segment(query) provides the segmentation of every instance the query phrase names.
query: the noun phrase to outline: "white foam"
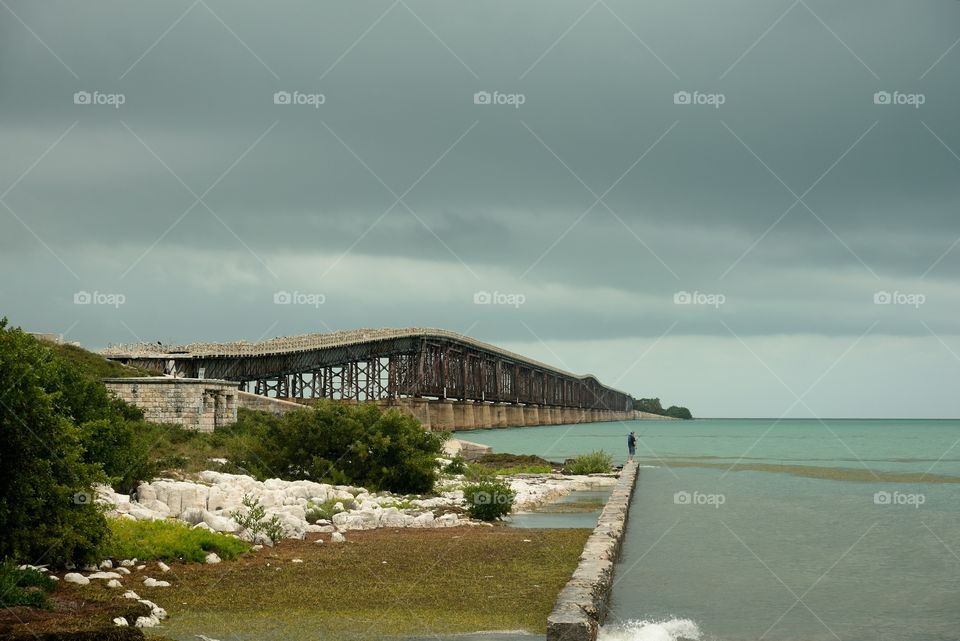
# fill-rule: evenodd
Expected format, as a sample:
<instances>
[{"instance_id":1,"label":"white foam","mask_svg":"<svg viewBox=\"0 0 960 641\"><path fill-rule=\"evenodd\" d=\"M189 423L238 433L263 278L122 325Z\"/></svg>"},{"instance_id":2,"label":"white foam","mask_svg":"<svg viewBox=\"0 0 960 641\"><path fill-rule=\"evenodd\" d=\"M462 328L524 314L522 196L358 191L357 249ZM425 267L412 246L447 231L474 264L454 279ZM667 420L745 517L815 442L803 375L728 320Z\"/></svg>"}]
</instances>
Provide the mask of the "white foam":
<instances>
[{"instance_id":1,"label":"white foam","mask_svg":"<svg viewBox=\"0 0 960 641\"><path fill-rule=\"evenodd\" d=\"M597 641L702 641L702 633L697 623L689 619L672 619L659 621L639 620L630 620L624 623L606 626L601 629Z\"/></svg>"}]
</instances>

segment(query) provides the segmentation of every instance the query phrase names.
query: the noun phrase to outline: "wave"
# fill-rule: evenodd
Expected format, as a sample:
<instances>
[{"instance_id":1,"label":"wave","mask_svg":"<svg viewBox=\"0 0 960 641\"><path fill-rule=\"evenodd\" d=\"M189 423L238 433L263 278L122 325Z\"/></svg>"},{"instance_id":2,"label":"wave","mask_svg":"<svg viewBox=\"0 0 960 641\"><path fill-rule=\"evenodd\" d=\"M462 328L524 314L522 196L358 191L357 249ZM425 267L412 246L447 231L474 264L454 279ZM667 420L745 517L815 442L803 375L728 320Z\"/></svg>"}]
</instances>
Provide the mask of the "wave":
<instances>
[{"instance_id":1,"label":"wave","mask_svg":"<svg viewBox=\"0 0 960 641\"><path fill-rule=\"evenodd\" d=\"M682 619L673 618L659 621L641 620L632 620L601 628L597 641L702 641L703 635L697 623L689 619Z\"/></svg>"}]
</instances>

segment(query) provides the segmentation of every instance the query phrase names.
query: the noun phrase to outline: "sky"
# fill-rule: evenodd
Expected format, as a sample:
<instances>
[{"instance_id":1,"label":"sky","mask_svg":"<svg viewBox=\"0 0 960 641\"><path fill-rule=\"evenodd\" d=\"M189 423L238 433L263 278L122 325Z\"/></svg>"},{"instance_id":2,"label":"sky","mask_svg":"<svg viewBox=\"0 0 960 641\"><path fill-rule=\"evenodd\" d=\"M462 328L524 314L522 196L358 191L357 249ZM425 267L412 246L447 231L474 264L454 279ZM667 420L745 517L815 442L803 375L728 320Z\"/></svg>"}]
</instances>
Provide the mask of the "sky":
<instances>
[{"instance_id":1,"label":"sky","mask_svg":"<svg viewBox=\"0 0 960 641\"><path fill-rule=\"evenodd\" d=\"M640 397L655 397L708 417L960 417L960 122L960 1L774 0L697 1L555 0L465 2L366 0L362 2L179 0L157 3L2 0L0 9L0 234L0 314L30 331L61 333L89 348L140 341L248 340L361 327L440 327L476 337L601 381Z\"/></svg>"}]
</instances>

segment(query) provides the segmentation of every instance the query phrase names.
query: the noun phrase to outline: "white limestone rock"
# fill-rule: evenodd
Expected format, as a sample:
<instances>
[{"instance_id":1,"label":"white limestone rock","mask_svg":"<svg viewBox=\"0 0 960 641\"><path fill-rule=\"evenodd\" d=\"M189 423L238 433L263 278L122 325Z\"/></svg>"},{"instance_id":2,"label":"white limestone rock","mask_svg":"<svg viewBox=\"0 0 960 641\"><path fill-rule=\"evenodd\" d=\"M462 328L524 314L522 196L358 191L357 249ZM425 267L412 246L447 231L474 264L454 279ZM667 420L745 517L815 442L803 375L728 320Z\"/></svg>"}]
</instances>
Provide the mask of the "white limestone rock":
<instances>
[{"instance_id":1,"label":"white limestone rock","mask_svg":"<svg viewBox=\"0 0 960 641\"><path fill-rule=\"evenodd\" d=\"M80 574L75 572L71 572L66 574L63 578L64 582L73 583L79 585L87 585L90 583L90 579Z\"/></svg>"},{"instance_id":2,"label":"white limestone rock","mask_svg":"<svg viewBox=\"0 0 960 641\"><path fill-rule=\"evenodd\" d=\"M89 579L112 580L119 579L123 576L116 572L97 572L90 574L86 577Z\"/></svg>"},{"instance_id":3,"label":"white limestone rock","mask_svg":"<svg viewBox=\"0 0 960 641\"><path fill-rule=\"evenodd\" d=\"M112 579L107 582L106 586L109 588L114 589L121 588L122 584L117 579Z\"/></svg>"},{"instance_id":4,"label":"white limestone rock","mask_svg":"<svg viewBox=\"0 0 960 641\"><path fill-rule=\"evenodd\" d=\"M118 627L125 627L129 626L128 621L123 617L117 617L113 619L114 625Z\"/></svg>"},{"instance_id":5,"label":"white limestone rock","mask_svg":"<svg viewBox=\"0 0 960 641\"><path fill-rule=\"evenodd\" d=\"M344 543L346 540L345 536L339 532L333 532L331 535L331 543Z\"/></svg>"},{"instance_id":6,"label":"white limestone rock","mask_svg":"<svg viewBox=\"0 0 960 641\"><path fill-rule=\"evenodd\" d=\"M159 625L160 621L155 616L152 615L148 616L142 616L138 617L136 621L135 626L139 628L150 628Z\"/></svg>"},{"instance_id":7,"label":"white limestone rock","mask_svg":"<svg viewBox=\"0 0 960 641\"><path fill-rule=\"evenodd\" d=\"M214 552L210 552L205 557L205 564L216 564L221 562L221 558Z\"/></svg>"},{"instance_id":8,"label":"white limestone rock","mask_svg":"<svg viewBox=\"0 0 960 641\"><path fill-rule=\"evenodd\" d=\"M170 583L166 581L161 580L157 580L150 577L144 579L143 583L145 587L169 587Z\"/></svg>"}]
</instances>

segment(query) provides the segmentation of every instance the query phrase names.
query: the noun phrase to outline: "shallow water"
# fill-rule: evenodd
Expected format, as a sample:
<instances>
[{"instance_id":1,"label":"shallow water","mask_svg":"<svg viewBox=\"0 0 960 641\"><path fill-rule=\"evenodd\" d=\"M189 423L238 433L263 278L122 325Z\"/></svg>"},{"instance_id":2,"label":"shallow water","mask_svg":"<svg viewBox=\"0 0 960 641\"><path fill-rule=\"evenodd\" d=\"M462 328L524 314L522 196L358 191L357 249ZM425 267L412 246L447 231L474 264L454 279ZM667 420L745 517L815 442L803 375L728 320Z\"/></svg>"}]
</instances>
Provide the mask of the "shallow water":
<instances>
[{"instance_id":1,"label":"shallow water","mask_svg":"<svg viewBox=\"0 0 960 641\"><path fill-rule=\"evenodd\" d=\"M492 445L497 452L530 453L558 461L594 449L613 451L620 462L626 458L626 433L635 429L643 464L633 501L623 553L617 567L610 614L601 637L607 641L742 640L799 641L956 641L960 636L960 478L960 421L784 420L700 420L691 422L642 421L468 432L462 438Z\"/></svg>"},{"instance_id":2,"label":"shallow water","mask_svg":"<svg viewBox=\"0 0 960 641\"><path fill-rule=\"evenodd\" d=\"M612 491L612 486L602 489L577 491L550 503L543 505L532 511L513 514L509 520L510 527L527 528L595 528L604 503Z\"/></svg>"}]
</instances>

